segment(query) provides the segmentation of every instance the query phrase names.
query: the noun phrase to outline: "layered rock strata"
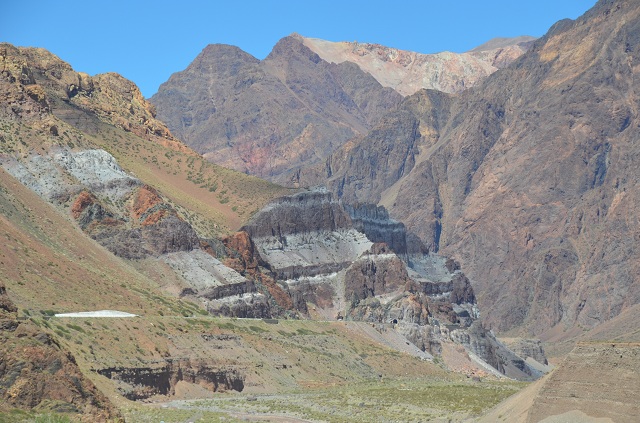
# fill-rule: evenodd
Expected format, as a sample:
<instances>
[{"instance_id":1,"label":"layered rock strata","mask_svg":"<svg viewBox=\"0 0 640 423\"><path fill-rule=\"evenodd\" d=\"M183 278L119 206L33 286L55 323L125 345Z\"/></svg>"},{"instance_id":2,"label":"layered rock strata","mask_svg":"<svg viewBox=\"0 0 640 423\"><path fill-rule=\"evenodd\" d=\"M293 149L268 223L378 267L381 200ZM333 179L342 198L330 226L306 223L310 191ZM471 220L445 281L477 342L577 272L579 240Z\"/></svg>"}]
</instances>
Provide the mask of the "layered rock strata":
<instances>
[{"instance_id":1,"label":"layered rock strata","mask_svg":"<svg viewBox=\"0 0 640 423\"><path fill-rule=\"evenodd\" d=\"M190 251L199 246L198 238L192 227L179 216L174 208L156 190L124 172L110 154L103 150L93 150L73 151L67 148L57 148L44 155L32 155L19 161L12 157L0 158L0 165L17 179L47 200L67 210L85 232L116 255L130 260L180 251Z\"/></svg>"},{"instance_id":2,"label":"layered rock strata","mask_svg":"<svg viewBox=\"0 0 640 423\"><path fill-rule=\"evenodd\" d=\"M237 369L216 367L206 363L170 359L164 365L144 368L130 368L118 367L101 369L97 371L100 375L116 381L118 391L126 398L130 400L140 400L160 395L167 396L173 395L177 384L182 381L199 385L212 392L222 392L230 390L241 392L244 388L244 377Z\"/></svg>"},{"instance_id":3,"label":"layered rock strata","mask_svg":"<svg viewBox=\"0 0 640 423\"><path fill-rule=\"evenodd\" d=\"M370 322L383 330L396 330L423 351L433 354L441 354L443 342L454 342L462 345L482 362L511 377L533 379L541 374L495 339L492 333L481 325L474 292L469 279L461 272L459 264L450 259L427 253L422 245L408 243L409 236L403 225L390 219L384 208L363 204L356 206L344 206L325 190L315 190L281 198L261 210L243 229L252 241L250 257L260 258L248 260L270 274L277 285L292 298L298 310L305 304L305 311L326 319L345 319ZM392 247L381 240L388 240Z\"/></svg>"}]
</instances>

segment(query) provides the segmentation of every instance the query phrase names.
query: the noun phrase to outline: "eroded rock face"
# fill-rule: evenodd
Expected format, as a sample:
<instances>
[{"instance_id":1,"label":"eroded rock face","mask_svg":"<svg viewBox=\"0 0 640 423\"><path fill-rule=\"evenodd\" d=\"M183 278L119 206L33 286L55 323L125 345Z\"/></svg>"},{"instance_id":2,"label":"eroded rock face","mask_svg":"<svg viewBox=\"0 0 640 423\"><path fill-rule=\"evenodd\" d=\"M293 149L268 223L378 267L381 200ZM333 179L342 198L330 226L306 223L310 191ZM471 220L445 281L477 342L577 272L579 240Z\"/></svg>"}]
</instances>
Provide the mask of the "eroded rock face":
<instances>
[{"instance_id":1,"label":"eroded rock face","mask_svg":"<svg viewBox=\"0 0 640 423\"><path fill-rule=\"evenodd\" d=\"M2 317L11 319L17 317L15 314L18 309L9 298L6 290L5 286L0 284L0 312L2 313Z\"/></svg>"},{"instance_id":2,"label":"eroded rock face","mask_svg":"<svg viewBox=\"0 0 640 423\"><path fill-rule=\"evenodd\" d=\"M392 88L403 95L410 95L421 89L433 89L450 93L459 92L471 87L498 69L508 65L529 49L534 37L520 37L512 39L493 40L469 52L460 54L445 52L434 54L423 54L391 48L377 44L354 42L334 42L298 36L304 44L326 61L337 63L349 62L354 63L377 79L383 86Z\"/></svg>"},{"instance_id":3,"label":"eroded rock face","mask_svg":"<svg viewBox=\"0 0 640 423\"><path fill-rule=\"evenodd\" d=\"M548 361L541 341L538 339L511 338L502 340L509 348L519 356L525 359L530 357L542 364L547 365Z\"/></svg>"},{"instance_id":4,"label":"eroded rock face","mask_svg":"<svg viewBox=\"0 0 640 423\"><path fill-rule=\"evenodd\" d=\"M186 360L168 360L166 364L162 366L143 368L126 368L122 367L101 369L96 372L118 382L118 389L125 398L132 400L139 400L158 395L170 396L175 393L176 384L181 381L197 384L212 392L222 392L230 390L241 392L244 388L244 376L235 368L220 368L205 362L193 362Z\"/></svg>"},{"instance_id":5,"label":"eroded rock face","mask_svg":"<svg viewBox=\"0 0 640 423\"><path fill-rule=\"evenodd\" d=\"M164 124L155 118L155 107L145 100L136 85L115 73L100 74L92 77L84 73L75 72L71 66L44 49L15 47L6 43L0 43L3 69L0 85L6 96L0 112L4 118L31 121L38 120L42 130L53 134L57 132L57 126L46 116L51 114L90 133L95 131L92 124L71 108L59 106L61 101L97 116L103 121L131 132L150 141L159 143L174 149L186 151L185 145L175 139Z\"/></svg>"},{"instance_id":6,"label":"eroded rock face","mask_svg":"<svg viewBox=\"0 0 640 423\"><path fill-rule=\"evenodd\" d=\"M332 194L324 190L316 190L293 195L279 199L267 206L252 218L250 222L243 229L254 239L259 238L274 237L278 238L283 246L286 246L286 237L301 234L308 234L320 231L330 232L342 229L350 229L352 225L351 219L344 209L333 199Z\"/></svg>"},{"instance_id":7,"label":"eroded rock face","mask_svg":"<svg viewBox=\"0 0 640 423\"><path fill-rule=\"evenodd\" d=\"M419 238L407 232L405 225L398 221L391 219L387 211L384 207L369 203L357 203L355 204L344 204L343 207L349 214L355 229L363 233L373 242L386 244L396 254L402 256L413 254L424 254L428 253L428 248L421 242Z\"/></svg>"},{"instance_id":8,"label":"eroded rock face","mask_svg":"<svg viewBox=\"0 0 640 423\"><path fill-rule=\"evenodd\" d=\"M371 297L379 296L398 291L410 290L412 281L409 277L404 263L395 254L387 253L385 249L379 246L374 245L371 250L365 252L356 260L352 263L346 271L345 278L345 292L346 298L354 302Z\"/></svg>"},{"instance_id":9,"label":"eroded rock face","mask_svg":"<svg viewBox=\"0 0 640 423\"><path fill-rule=\"evenodd\" d=\"M501 373L513 378L533 380L541 376L542 374L527 364L524 359L518 356L498 341L495 338L491 333L484 328L480 322L474 322L471 327L464 331L455 329L450 332L450 337L456 342L463 345Z\"/></svg>"},{"instance_id":10,"label":"eroded rock face","mask_svg":"<svg viewBox=\"0 0 640 423\"><path fill-rule=\"evenodd\" d=\"M241 232L225 240L225 246L237 249L231 260L239 271L263 276L259 283L268 289L269 296L260 297L246 291L246 286L240 286L227 297L218 299L215 313L236 316L245 313L250 317L266 315L265 299L271 296L279 306L289 303L304 315L311 309L328 320L335 318L369 322L380 330L396 330L426 354L441 354L443 343L456 342L502 372L518 378L530 379L541 375L498 342L490 331L481 326L474 292L469 280L461 271L459 263L447 258L425 253L422 246L412 248L405 227L389 218L384 208L363 204L344 206L325 191L310 191L278 199L260 211ZM374 242L366 236L379 240L389 239L395 249L383 242ZM273 293L271 287L277 287L282 294Z\"/></svg>"},{"instance_id":11,"label":"eroded rock face","mask_svg":"<svg viewBox=\"0 0 640 423\"><path fill-rule=\"evenodd\" d=\"M179 217L173 206L163 199L157 191L148 185L142 185L140 181L122 170L113 156L103 150L90 150L74 151L64 148L56 148L46 155L32 155L20 161L7 157L0 159L0 164L11 174L46 200L64 208L68 207L71 215L85 232L115 254L128 259L137 259L180 251L190 251L199 247L199 239L191 226Z\"/></svg>"},{"instance_id":12,"label":"eroded rock face","mask_svg":"<svg viewBox=\"0 0 640 423\"><path fill-rule=\"evenodd\" d=\"M313 191L294 195L277 200L263 209L243 228L251 237L255 243L261 256L269 265L272 272L281 280L293 279L337 272L346 268L363 252L373 244L362 234L353 228L350 217L340 204L332 199L332 195L325 191Z\"/></svg>"}]
</instances>

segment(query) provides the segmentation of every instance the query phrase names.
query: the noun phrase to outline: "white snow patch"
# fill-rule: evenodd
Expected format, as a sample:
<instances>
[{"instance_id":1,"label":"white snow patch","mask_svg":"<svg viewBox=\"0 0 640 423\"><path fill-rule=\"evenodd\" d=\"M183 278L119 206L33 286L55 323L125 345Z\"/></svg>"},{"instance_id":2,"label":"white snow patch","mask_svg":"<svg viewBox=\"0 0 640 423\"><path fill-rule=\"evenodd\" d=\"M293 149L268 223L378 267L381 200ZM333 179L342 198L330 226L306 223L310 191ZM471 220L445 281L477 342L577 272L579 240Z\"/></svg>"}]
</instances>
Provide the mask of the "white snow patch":
<instances>
[{"instance_id":1,"label":"white snow patch","mask_svg":"<svg viewBox=\"0 0 640 423\"><path fill-rule=\"evenodd\" d=\"M56 317L70 317L75 318L98 317L116 318L129 317L137 317L138 315L120 311L110 310L101 310L99 311L92 311L69 313L60 313L53 315Z\"/></svg>"}]
</instances>

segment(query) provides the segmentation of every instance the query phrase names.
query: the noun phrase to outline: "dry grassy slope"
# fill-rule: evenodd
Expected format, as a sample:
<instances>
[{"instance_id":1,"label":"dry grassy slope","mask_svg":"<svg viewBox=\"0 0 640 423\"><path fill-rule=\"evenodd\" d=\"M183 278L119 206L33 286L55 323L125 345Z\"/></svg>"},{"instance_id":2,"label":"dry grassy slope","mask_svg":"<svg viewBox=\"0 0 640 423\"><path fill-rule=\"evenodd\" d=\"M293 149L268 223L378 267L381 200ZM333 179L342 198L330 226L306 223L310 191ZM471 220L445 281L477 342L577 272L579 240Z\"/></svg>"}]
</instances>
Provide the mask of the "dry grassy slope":
<instances>
[{"instance_id":1,"label":"dry grassy slope","mask_svg":"<svg viewBox=\"0 0 640 423\"><path fill-rule=\"evenodd\" d=\"M454 383L465 378L461 375L448 373L440 367L375 342L358 327L367 323L349 322L281 321L276 324L250 319L223 319L200 316L195 318L150 316L132 319L67 319L35 320L42 326L47 325L54 331L66 330L61 339L64 346L73 352L80 366L95 384L120 408L131 407L131 403L117 394L118 383L90 370L108 367L153 368L164 363L164 358L170 355L175 360L186 359L188 363L205 363L219 369L236 370L245 377L243 394L288 392L300 390L346 386L352 383L374 381L399 378L441 380ZM202 390L192 389L199 396L211 396Z\"/></svg>"},{"instance_id":2,"label":"dry grassy slope","mask_svg":"<svg viewBox=\"0 0 640 423\"><path fill-rule=\"evenodd\" d=\"M17 320L17 309L6 294L5 287L0 280L0 361L1 365L0 378L0 422L18 421L17 416L10 411L15 408L34 408L40 411L67 411L86 422L115 422L119 414L110 402L81 373L73 357L64 349L59 346L56 341L36 327L33 322ZM14 415L8 417L4 415L5 410Z\"/></svg>"},{"instance_id":3,"label":"dry grassy slope","mask_svg":"<svg viewBox=\"0 0 640 423\"><path fill-rule=\"evenodd\" d=\"M195 309L191 304L183 306L178 302L159 293L155 282L144 276L124 261L116 257L81 232L72 221L0 169L0 231L2 235L0 247L0 278L5 282L11 298L21 310L28 309L32 314L47 310L62 311L106 309L117 309L138 314L179 313L182 308Z\"/></svg>"},{"instance_id":4,"label":"dry grassy slope","mask_svg":"<svg viewBox=\"0 0 640 423\"><path fill-rule=\"evenodd\" d=\"M177 207L178 211L196 230L201 237L214 237L230 233L237 230L256 212L272 199L290 192L289 190L263 180L221 167L211 163L192 151L176 151L163 145L149 142L135 135L100 122L96 124L101 131L88 137L89 144L105 150L114 156L123 168L144 182L156 188L171 202Z\"/></svg>"},{"instance_id":5,"label":"dry grassy slope","mask_svg":"<svg viewBox=\"0 0 640 423\"><path fill-rule=\"evenodd\" d=\"M207 392L196 384L180 382L172 395L152 397L152 401L197 398L213 398L217 401L228 401L248 410L257 404L261 414L270 409L262 402L270 396L281 398L280 412L302 411L298 402L316 402L309 408L322 409L323 418L304 417L315 421L351 421L364 401L368 407L382 407L386 416L394 415L381 421L423 421L428 417L452 418L456 421L477 414L521 387L523 385L493 381L478 384L459 374L446 371L441 367L379 344L366 335L368 324L360 322L280 321L276 324L252 319L223 319L199 316L195 318L153 316L130 319L35 319L38 325L48 325L55 331L65 330L61 338L63 345L73 351L80 366L95 384L126 414L133 414L132 421L184 421L196 413L174 420L161 413L155 420L143 418L159 408L129 401L116 394L117 388L126 386L91 371L100 365L144 368L162 365L166 354L171 354L175 362L188 357L186 364L207 363L215 368L239 371L245 377L242 395L231 391L224 395ZM335 416L327 420L327 416L333 413L352 415L351 419ZM256 404L245 402L255 394L259 398ZM376 414L375 408L369 408L364 415ZM438 403L428 401L439 396Z\"/></svg>"}]
</instances>

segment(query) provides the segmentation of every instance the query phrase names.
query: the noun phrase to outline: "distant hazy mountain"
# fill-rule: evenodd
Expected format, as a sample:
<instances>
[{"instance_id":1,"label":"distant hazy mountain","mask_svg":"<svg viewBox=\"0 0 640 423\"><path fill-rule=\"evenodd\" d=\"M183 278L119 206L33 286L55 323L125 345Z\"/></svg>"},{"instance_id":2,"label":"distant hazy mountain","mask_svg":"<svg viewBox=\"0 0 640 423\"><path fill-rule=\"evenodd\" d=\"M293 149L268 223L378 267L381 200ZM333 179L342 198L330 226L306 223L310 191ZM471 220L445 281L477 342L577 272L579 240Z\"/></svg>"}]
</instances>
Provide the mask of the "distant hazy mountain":
<instances>
[{"instance_id":1,"label":"distant hazy mountain","mask_svg":"<svg viewBox=\"0 0 640 423\"><path fill-rule=\"evenodd\" d=\"M435 54L424 54L392 48L377 44L353 42L332 42L319 39L300 37L305 45L327 62L336 63L350 62L355 63L363 70L375 77L383 86L392 88L404 95L410 95L423 88L432 89L450 93L459 92L474 85L495 71L509 64L529 48L535 38L527 36L513 38L502 38L494 39L466 53L443 52Z\"/></svg>"}]
</instances>

